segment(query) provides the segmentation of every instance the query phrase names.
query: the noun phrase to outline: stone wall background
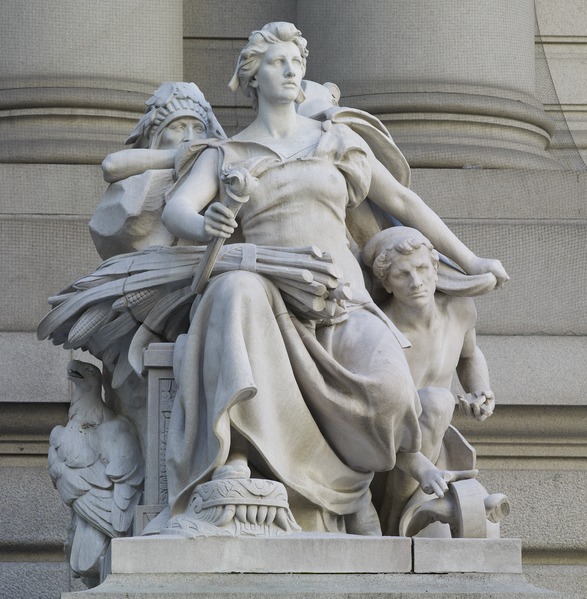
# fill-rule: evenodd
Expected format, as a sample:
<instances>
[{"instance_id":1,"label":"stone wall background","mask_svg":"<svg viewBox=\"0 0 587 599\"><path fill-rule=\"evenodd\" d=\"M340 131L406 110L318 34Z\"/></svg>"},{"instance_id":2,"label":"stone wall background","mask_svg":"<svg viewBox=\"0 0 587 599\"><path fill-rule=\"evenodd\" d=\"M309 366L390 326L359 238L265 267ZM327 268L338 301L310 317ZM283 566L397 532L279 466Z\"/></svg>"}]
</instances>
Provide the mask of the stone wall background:
<instances>
[{"instance_id":1,"label":"stone wall background","mask_svg":"<svg viewBox=\"0 0 587 599\"><path fill-rule=\"evenodd\" d=\"M371 0L343 3L353 9L336 10L336 3L299 0L175 0L161 3L150 0L45 3L41 0L5 0L0 25L0 133L0 218L2 301L0 321L0 493L0 598L59 597L59 592L80 587L68 574L62 549L70 515L50 483L46 469L48 435L53 426L66 422L70 389L64 375L70 352L36 341L35 326L47 309L46 298L100 264L86 225L105 188L98 163L104 155L120 148L143 108L142 104L161 80L191 79L200 86L229 134L243 127L253 116L245 98L232 95L227 88L237 54L250 31L271 20L288 20L312 27L310 11L318 4L330 4L331 17L324 25L344 39L351 39L357 16L372 18L380 3ZM507 289L478 301L480 344L487 355L499 404L495 416L482 426L458 420L458 425L477 450L482 482L491 490L505 491L512 499L512 514L502 527L505 536L522 538L527 573L543 585L582 585L587 578L587 513L585 369L587 362L586 242L587 174L583 172L442 167L414 168L412 185L467 243L482 255L500 257L513 277ZM587 15L583 0L536 0L542 42L558 96L579 150L587 157ZM399 102L388 98L382 116L394 135L409 137L418 123ZM422 5L421 21L407 24L414 28L410 43L419 44L432 24L427 19L428 0L413 0ZM466 22L481 5L450 0L449 4ZM327 71L328 48L309 38L311 55ZM401 1L389 3L400 11ZM546 103L546 112L559 108Z\"/></svg>"}]
</instances>

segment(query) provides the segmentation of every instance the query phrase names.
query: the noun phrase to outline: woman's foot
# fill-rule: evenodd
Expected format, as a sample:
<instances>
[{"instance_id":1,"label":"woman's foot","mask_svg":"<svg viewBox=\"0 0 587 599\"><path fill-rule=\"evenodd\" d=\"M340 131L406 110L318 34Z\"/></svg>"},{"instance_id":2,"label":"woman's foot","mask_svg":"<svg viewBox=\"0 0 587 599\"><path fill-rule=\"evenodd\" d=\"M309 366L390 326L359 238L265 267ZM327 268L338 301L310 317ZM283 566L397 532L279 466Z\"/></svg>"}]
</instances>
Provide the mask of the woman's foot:
<instances>
[{"instance_id":1,"label":"woman's foot","mask_svg":"<svg viewBox=\"0 0 587 599\"><path fill-rule=\"evenodd\" d=\"M225 479L244 479L251 478L251 472L246 462L238 461L227 463L225 465L215 469L212 475L212 480Z\"/></svg>"}]
</instances>

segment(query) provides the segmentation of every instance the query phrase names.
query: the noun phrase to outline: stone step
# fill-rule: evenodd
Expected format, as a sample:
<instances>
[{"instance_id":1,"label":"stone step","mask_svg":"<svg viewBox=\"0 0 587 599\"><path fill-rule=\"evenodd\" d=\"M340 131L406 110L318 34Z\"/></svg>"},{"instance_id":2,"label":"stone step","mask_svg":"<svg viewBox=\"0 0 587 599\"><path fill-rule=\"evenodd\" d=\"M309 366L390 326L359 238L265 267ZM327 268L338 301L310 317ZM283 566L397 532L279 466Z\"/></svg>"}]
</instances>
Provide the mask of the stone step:
<instances>
[{"instance_id":1,"label":"stone step","mask_svg":"<svg viewBox=\"0 0 587 599\"><path fill-rule=\"evenodd\" d=\"M231 598L264 599L276 598L293 599L382 599L386 598L399 599L483 599L581 599L579 595L549 591L530 585L522 574L301 574L220 574L113 574L100 586L88 591L62 594L62 599L197 599L227 599Z\"/></svg>"},{"instance_id":2,"label":"stone step","mask_svg":"<svg viewBox=\"0 0 587 599\"><path fill-rule=\"evenodd\" d=\"M185 599L205 597L209 599L236 597L260 598L283 597L290 599L313 597L332 599L403 597L411 599L430 597L445 599L463 596L468 599L493 597L562 599L562 595L529 584L522 573L520 539L447 539L384 537L303 533L298 535L266 538L248 537L212 537L182 538L173 535L116 539L112 542L110 574L101 585L89 591L63 594L61 599L108 598L122 597L126 599L159 598ZM565 599L573 596L567 593Z\"/></svg>"}]
</instances>

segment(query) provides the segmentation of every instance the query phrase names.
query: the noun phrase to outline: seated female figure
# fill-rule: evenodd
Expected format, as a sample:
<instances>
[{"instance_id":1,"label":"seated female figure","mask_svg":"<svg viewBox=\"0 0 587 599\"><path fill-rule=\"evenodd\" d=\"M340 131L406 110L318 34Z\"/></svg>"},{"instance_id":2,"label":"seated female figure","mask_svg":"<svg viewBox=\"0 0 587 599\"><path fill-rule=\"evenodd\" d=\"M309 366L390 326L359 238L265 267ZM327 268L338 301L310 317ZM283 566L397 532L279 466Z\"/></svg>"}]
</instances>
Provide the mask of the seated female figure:
<instances>
[{"instance_id":1,"label":"seated female figure","mask_svg":"<svg viewBox=\"0 0 587 599\"><path fill-rule=\"evenodd\" d=\"M271 278L254 273L254 259L243 259L244 270L224 273L211 280L196 306L188 333L177 340L175 367L178 391L170 422L167 467L172 515L184 511L194 486L214 476L248 477L252 466L263 477L275 478L323 514L322 522L309 527L351 532L381 534L371 506L369 488L374 471L389 471L397 465L416 478L426 491L442 495L451 475L439 470L420 453L419 400L402 348L403 336L373 302L364 285L361 268L348 246L345 212L367 198L404 223L419 229L469 274L492 271L501 283L508 278L500 262L481 259L462 244L416 194L401 185L374 155L364 140L345 125L318 121L296 114L307 57L306 42L293 24L272 23L253 33L241 54L231 86L251 95L258 117L241 133L206 149L164 207L163 223L175 236L200 242L230 237L237 227L254 258L255 247L269 246L287 251L314 245L330 256L349 292L333 318L307 318ZM236 217L220 202L210 204L223 188L220 175L236 167L250 173L249 198Z\"/></svg>"}]
</instances>

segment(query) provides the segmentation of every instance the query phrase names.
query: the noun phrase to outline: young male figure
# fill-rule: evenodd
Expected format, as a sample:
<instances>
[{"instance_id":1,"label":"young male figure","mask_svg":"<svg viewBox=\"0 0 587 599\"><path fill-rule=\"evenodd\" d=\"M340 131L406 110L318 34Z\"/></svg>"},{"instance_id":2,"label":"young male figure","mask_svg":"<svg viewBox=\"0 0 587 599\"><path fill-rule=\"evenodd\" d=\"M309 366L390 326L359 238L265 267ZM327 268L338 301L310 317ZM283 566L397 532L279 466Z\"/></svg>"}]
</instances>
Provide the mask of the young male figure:
<instances>
[{"instance_id":1,"label":"young male figure","mask_svg":"<svg viewBox=\"0 0 587 599\"><path fill-rule=\"evenodd\" d=\"M443 439L452 419L455 402L450 386L455 369L466 395L458 397L461 409L467 415L481 422L493 413L495 402L490 386L487 364L484 355L477 346L475 328L477 315L473 300L469 297L451 296L437 290L439 256L428 239L415 229L404 227L392 227L377 234L368 242L363 252L363 260L371 267L375 278L389 294L388 299L380 305L383 311L406 336L413 346L406 351L406 357L423 406L419 420L422 432L422 452L432 463L436 463L441 453ZM405 501L418 486L400 473L395 473L392 483L388 484L388 495L396 496L391 502L388 533L396 534L395 527L399 518L398 505Z\"/></svg>"},{"instance_id":2,"label":"young male figure","mask_svg":"<svg viewBox=\"0 0 587 599\"><path fill-rule=\"evenodd\" d=\"M373 274L390 296L381 307L386 314L406 336L413 345L406 353L412 376L423 402L423 418L420 425L428 426L431 419L435 429L440 428L437 418L427 417L426 412L442 412L445 406L450 422L455 400L450 392L452 378L455 370L467 395L459 398L460 407L466 414L482 422L493 413L495 402L493 393L490 388L488 368L484 355L476 344L476 311L473 298L451 296L438 291L436 286L439 257L429 240L418 231L407 227L394 227L381 232L368 243L367 251L374 248Z\"/></svg>"}]
</instances>

